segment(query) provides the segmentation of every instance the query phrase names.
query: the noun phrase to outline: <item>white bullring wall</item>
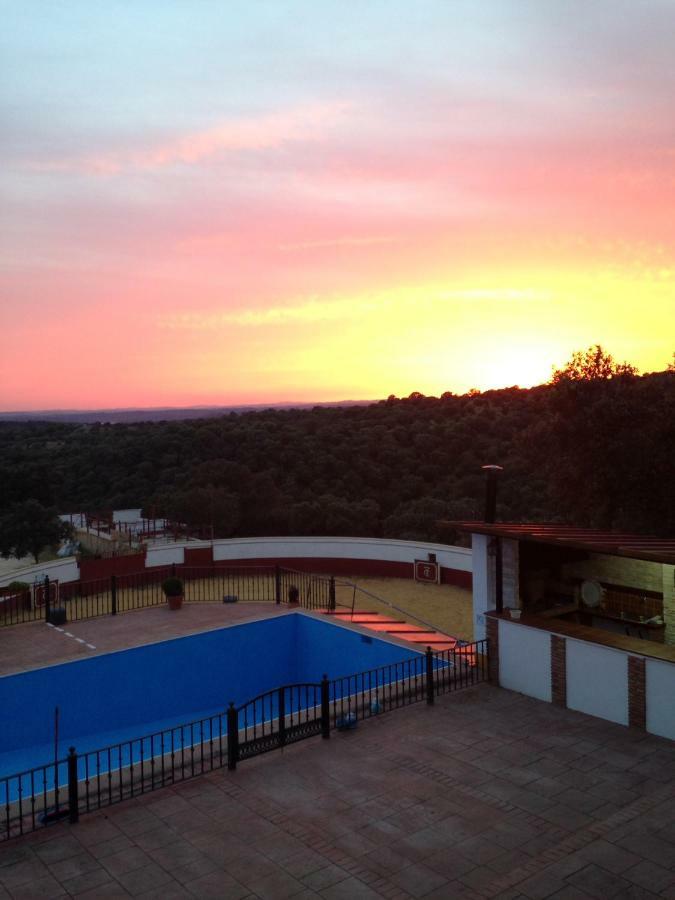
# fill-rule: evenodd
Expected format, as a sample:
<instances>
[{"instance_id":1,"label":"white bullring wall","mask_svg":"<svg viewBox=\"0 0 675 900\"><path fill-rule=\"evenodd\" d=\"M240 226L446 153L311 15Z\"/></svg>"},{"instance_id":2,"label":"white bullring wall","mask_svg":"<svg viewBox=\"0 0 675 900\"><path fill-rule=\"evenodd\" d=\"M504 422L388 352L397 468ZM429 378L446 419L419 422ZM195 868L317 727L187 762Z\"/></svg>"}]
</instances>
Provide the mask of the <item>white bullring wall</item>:
<instances>
[{"instance_id":1,"label":"white bullring wall","mask_svg":"<svg viewBox=\"0 0 675 900\"><path fill-rule=\"evenodd\" d=\"M413 563L416 558L426 560L428 553L435 553L439 564L444 567L467 572L472 572L472 553L470 549L438 544L384 539L337 537L276 537L272 538L248 538L213 541L213 560L280 558L341 558Z\"/></svg>"},{"instance_id":2,"label":"white bullring wall","mask_svg":"<svg viewBox=\"0 0 675 900\"><path fill-rule=\"evenodd\" d=\"M43 579L46 575L50 580L56 580L60 583L78 581L80 577L78 564L75 557L67 557L67 558L51 561L7 573L0 578L0 587L5 586L14 581L23 581L32 585L36 579Z\"/></svg>"},{"instance_id":3,"label":"white bullring wall","mask_svg":"<svg viewBox=\"0 0 675 900\"><path fill-rule=\"evenodd\" d=\"M210 547L210 542L206 541L192 541L188 543L181 543L159 544L155 546L148 546L146 553L146 560L145 564L146 568L151 568L157 566L163 566L173 564L183 564L185 560L185 548L189 547L190 549L206 547Z\"/></svg>"},{"instance_id":4,"label":"white bullring wall","mask_svg":"<svg viewBox=\"0 0 675 900\"><path fill-rule=\"evenodd\" d=\"M646 662L646 728L648 732L664 737L675 740L675 665L665 661L649 659Z\"/></svg>"},{"instance_id":5,"label":"white bullring wall","mask_svg":"<svg viewBox=\"0 0 675 900\"><path fill-rule=\"evenodd\" d=\"M567 707L623 725L628 725L628 653L588 642L567 638L566 649Z\"/></svg>"},{"instance_id":6,"label":"white bullring wall","mask_svg":"<svg viewBox=\"0 0 675 900\"><path fill-rule=\"evenodd\" d=\"M500 686L548 702L552 700L551 674L550 633L546 631L500 620L499 625L499 676Z\"/></svg>"},{"instance_id":7,"label":"white bullring wall","mask_svg":"<svg viewBox=\"0 0 675 900\"><path fill-rule=\"evenodd\" d=\"M429 553L436 553L438 563L444 567L466 572L472 572L472 553L471 549L429 543L363 538L323 537L286 537L229 539L213 541L213 561L276 558L316 558L320 559L341 558L413 563L415 559L426 559ZM210 541L160 545L147 548L146 567L183 563L185 547L192 549L212 546Z\"/></svg>"}]
</instances>

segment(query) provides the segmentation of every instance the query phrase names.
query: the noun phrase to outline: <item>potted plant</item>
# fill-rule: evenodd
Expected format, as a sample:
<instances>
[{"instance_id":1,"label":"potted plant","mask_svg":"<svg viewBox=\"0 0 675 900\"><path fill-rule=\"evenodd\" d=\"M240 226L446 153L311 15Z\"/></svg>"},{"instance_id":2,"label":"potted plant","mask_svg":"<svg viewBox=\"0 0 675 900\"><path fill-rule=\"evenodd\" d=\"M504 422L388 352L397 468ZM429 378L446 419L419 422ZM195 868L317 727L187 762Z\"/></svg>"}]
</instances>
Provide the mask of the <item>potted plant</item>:
<instances>
[{"instance_id":1,"label":"potted plant","mask_svg":"<svg viewBox=\"0 0 675 900\"><path fill-rule=\"evenodd\" d=\"M184 588L182 580L174 575L162 581L162 589L167 599L169 609L174 610L180 609L182 605L184 597Z\"/></svg>"}]
</instances>

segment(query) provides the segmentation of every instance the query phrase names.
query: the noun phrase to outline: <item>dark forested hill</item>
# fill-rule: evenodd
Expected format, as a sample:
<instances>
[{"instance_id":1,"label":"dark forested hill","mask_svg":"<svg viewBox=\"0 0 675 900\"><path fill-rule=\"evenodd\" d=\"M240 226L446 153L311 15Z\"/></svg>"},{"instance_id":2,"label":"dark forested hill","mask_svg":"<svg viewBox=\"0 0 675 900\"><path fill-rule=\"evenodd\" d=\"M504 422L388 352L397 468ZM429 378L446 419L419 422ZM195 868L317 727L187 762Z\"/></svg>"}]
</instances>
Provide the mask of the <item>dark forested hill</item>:
<instances>
[{"instance_id":1,"label":"dark forested hill","mask_svg":"<svg viewBox=\"0 0 675 900\"><path fill-rule=\"evenodd\" d=\"M137 506L199 526L212 526L217 537L270 534L343 534L438 539L437 519L482 516L482 464L495 462L505 467L500 487L499 518L514 520L553 520L675 534L673 451L675 444L675 372L638 376L627 375L604 380L562 382L526 390L515 388L461 396L391 398L369 406L259 411L184 422L85 425L46 423L0 423L0 507L33 497L62 511L98 511Z\"/></svg>"}]
</instances>

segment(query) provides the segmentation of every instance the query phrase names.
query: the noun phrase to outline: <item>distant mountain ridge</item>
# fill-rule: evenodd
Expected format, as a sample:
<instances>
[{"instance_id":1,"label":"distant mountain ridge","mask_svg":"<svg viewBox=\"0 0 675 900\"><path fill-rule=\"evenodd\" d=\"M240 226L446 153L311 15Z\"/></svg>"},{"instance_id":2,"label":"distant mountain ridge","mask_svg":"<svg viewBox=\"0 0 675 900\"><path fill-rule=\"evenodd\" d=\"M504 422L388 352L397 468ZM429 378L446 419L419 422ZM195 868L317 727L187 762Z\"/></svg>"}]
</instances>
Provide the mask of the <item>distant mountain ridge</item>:
<instances>
[{"instance_id":1,"label":"distant mountain ridge","mask_svg":"<svg viewBox=\"0 0 675 900\"><path fill-rule=\"evenodd\" d=\"M275 409L311 409L317 407L340 407L367 406L377 402L377 400L343 400L345 401L267 403L224 406L159 407L145 408L127 408L84 410L59 410L0 412L0 421L13 422L49 422L85 424L110 423L108 424L189 420L216 417L233 413L242 413Z\"/></svg>"}]
</instances>

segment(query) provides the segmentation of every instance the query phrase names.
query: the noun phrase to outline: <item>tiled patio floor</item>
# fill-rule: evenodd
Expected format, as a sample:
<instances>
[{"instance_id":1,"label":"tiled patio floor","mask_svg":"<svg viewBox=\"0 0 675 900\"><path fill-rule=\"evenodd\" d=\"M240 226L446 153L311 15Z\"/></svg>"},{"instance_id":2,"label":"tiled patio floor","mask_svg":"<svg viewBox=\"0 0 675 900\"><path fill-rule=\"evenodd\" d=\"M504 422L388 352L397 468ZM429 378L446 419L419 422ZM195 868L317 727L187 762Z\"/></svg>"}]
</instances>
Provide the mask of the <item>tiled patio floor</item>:
<instances>
[{"instance_id":1,"label":"tiled patio floor","mask_svg":"<svg viewBox=\"0 0 675 900\"><path fill-rule=\"evenodd\" d=\"M361 724L355 731L318 738L240 764L236 772L221 771L82 818L76 826L63 824L0 847L0 897L112 896L253 898L320 897L330 900L366 900L370 898L554 898L675 897L675 746L669 742L485 685L440 698L434 707L419 704Z\"/></svg>"}]
</instances>

